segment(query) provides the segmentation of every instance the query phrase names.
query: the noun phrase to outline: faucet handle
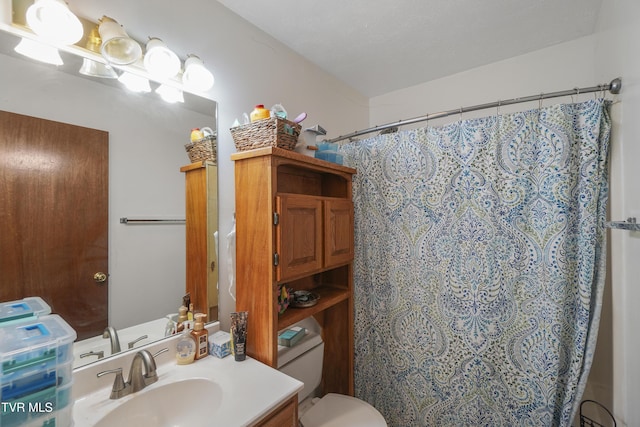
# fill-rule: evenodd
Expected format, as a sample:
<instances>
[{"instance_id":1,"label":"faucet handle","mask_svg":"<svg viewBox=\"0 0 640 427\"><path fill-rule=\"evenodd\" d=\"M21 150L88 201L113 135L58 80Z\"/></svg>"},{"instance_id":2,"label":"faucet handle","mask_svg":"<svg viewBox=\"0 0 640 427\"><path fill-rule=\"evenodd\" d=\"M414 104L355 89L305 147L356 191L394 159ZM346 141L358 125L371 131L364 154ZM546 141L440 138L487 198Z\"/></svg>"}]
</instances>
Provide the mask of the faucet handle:
<instances>
[{"instance_id":1,"label":"faucet handle","mask_svg":"<svg viewBox=\"0 0 640 427\"><path fill-rule=\"evenodd\" d=\"M110 399L118 399L128 394L128 384L125 384L122 374L122 368L118 368L110 370L102 371L96 375L98 378L108 374L116 374L110 395Z\"/></svg>"},{"instance_id":2,"label":"faucet handle","mask_svg":"<svg viewBox=\"0 0 640 427\"><path fill-rule=\"evenodd\" d=\"M154 359L155 358L161 354L166 353L164 352L168 352L169 349L168 348L164 348L153 354Z\"/></svg>"},{"instance_id":3,"label":"faucet handle","mask_svg":"<svg viewBox=\"0 0 640 427\"><path fill-rule=\"evenodd\" d=\"M147 339L148 337L149 336L145 334L128 343L128 349L132 349L133 348L135 344L144 339Z\"/></svg>"},{"instance_id":4,"label":"faucet handle","mask_svg":"<svg viewBox=\"0 0 640 427\"><path fill-rule=\"evenodd\" d=\"M81 353L78 357L83 358L91 356L97 356L98 359L102 359L104 356L104 351L93 351L94 350L85 353Z\"/></svg>"}]
</instances>

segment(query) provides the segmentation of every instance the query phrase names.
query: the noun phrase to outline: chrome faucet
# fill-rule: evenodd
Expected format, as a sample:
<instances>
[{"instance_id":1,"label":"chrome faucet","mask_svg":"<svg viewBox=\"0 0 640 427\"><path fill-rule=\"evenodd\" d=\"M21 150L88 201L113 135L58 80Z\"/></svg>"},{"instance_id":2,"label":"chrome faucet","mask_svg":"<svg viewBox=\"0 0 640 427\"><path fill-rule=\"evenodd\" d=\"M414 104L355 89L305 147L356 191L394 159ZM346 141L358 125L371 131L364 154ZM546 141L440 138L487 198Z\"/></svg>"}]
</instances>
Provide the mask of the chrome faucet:
<instances>
[{"instance_id":1,"label":"chrome faucet","mask_svg":"<svg viewBox=\"0 0 640 427\"><path fill-rule=\"evenodd\" d=\"M143 389L147 386L157 381L156 363L153 356L146 350L141 350L135 354L130 367L129 378L129 383L131 386L131 393L137 392ZM144 375L143 372L143 367L144 369Z\"/></svg>"},{"instance_id":2,"label":"chrome faucet","mask_svg":"<svg viewBox=\"0 0 640 427\"><path fill-rule=\"evenodd\" d=\"M97 377L101 377L104 375L114 373L116 376L111 390L110 399L118 399L132 393L138 392L158 380L154 356L155 357L169 350L166 348L161 350L153 355L146 350L141 350L136 353L131 363L128 382L124 382L122 374L122 368L118 368L111 370L103 371L97 374Z\"/></svg>"},{"instance_id":3,"label":"chrome faucet","mask_svg":"<svg viewBox=\"0 0 640 427\"><path fill-rule=\"evenodd\" d=\"M111 349L111 354L119 353L121 351L119 339L117 334L116 329L111 326L107 326L102 335L103 339L110 339Z\"/></svg>"}]
</instances>

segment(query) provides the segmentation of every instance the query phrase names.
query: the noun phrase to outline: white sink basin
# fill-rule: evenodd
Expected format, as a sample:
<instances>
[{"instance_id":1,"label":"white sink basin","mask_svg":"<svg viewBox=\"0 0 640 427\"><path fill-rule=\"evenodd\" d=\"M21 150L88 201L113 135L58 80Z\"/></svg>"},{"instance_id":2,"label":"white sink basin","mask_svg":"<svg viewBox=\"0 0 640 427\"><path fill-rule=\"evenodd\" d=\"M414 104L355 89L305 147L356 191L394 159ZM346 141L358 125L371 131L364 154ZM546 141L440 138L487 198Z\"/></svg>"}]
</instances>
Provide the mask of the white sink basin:
<instances>
[{"instance_id":1,"label":"white sink basin","mask_svg":"<svg viewBox=\"0 0 640 427\"><path fill-rule=\"evenodd\" d=\"M192 378L174 382L134 394L131 399L118 406L98 421L95 427L124 427L128 426L143 427L190 427L211 425L211 414L215 412L221 404L223 395L221 387L214 381L202 378Z\"/></svg>"},{"instance_id":2,"label":"white sink basin","mask_svg":"<svg viewBox=\"0 0 640 427\"><path fill-rule=\"evenodd\" d=\"M176 335L144 347L153 355L168 347L168 352L159 354L156 360L158 381L135 393L116 399L109 398L114 380L113 374L97 378L98 373L121 368L126 380L135 353L130 351L75 369L73 376L73 419L75 427L158 427L162 426L181 427L229 426L238 427L253 426L286 400L296 395L304 387L302 383L249 357L244 361L237 363L231 355L221 359L209 356L188 365L176 365L175 356L176 343L180 337Z\"/></svg>"}]
</instances>

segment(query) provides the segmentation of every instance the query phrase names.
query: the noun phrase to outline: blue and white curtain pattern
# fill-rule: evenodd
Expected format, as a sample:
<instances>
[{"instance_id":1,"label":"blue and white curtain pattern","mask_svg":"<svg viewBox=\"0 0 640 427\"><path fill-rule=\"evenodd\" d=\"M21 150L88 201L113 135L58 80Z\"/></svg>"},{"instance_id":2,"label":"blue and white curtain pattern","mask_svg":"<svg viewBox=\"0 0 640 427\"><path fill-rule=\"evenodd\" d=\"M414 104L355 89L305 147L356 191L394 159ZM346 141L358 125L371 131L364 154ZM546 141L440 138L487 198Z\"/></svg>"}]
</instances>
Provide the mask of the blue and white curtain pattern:
<instances>
[{"instance_id":1,"label":"blue and white curtain pattern","mask_svg":"<svg viewBox=\"0 0 640 427\"><path fill-rule=\"evenodd\" d=\"M610 130L607 101L593 100L584 103L564 104L519 113L461 121L441 127L431 127L379 136L340 147L347 165L357 168L354 183L356 258L354 266L355 288L355 373L356 395L377 407L391 426L505 426L569 426L578 406L592 360L599 319L605 269L605 233L603 228L608 190L608 146Z\"/></svg>"}]
</instances>

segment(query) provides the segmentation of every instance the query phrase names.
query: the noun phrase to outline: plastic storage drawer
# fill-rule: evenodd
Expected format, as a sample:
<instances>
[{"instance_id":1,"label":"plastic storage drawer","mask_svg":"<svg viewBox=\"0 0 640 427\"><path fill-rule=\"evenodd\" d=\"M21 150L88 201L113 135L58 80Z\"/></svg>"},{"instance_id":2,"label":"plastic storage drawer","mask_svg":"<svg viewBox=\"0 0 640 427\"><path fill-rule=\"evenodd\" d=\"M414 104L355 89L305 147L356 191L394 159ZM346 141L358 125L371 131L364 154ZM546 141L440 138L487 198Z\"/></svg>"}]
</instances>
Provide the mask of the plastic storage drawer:
<instances>
[{"instance_id":1,"label":"plastic storage drawer","mask_svg":"<svg viewBox=\"0 0 640 427\"><path fill-rule=\"evenodd\" d=\"M24 397L6 402L4 400L0 414L0 427L13 427L36 426L52 427L71 426L68 422L64 423L63 421L71 419L72 404L71 400L72 382L62 387L52 387Z\"/></svg>"},{"instance_id":2,"label":"plastic storage drawer","mask_svg":"<svg viewBox=\"0 0 640 427\"><path fill-rule=\"evenodd\" d=\"M0 326L5 326L34 319L38 317L47 315L51 313L51 308L41 297L29 297L21 300L18 300L0 303Z\"/></svg>"},{"instance_id":3,"label":"plastic storage drawer","mask_svg":"<svg viewBox=\"0 0 640 427\"><path fill-rule=\"evenodd\" d=\"M0 398L3 402L29 395L36 392L47 388L56 386L60 387L70 383L72 379L72 362L68 362L64 364L52 365L47 362L31 365L9 373L3 376L0 392Z\"/></svg>"},{"instance_id":4,"label":"plastic storage drawer","mask_svg":"<svg viewBox=\"0 0 640 427\"><path fill-rule=\"evenodd\" d=\"M1 364L0 375L0 399L3 403L10 399L28 395L34 392L53 386L61 386L71 381L71 368L73 360L72 344L76 337L75 331L58 315L48 315L30 321L0 328L0 360Z\"/></svg>"}]
</instances>

